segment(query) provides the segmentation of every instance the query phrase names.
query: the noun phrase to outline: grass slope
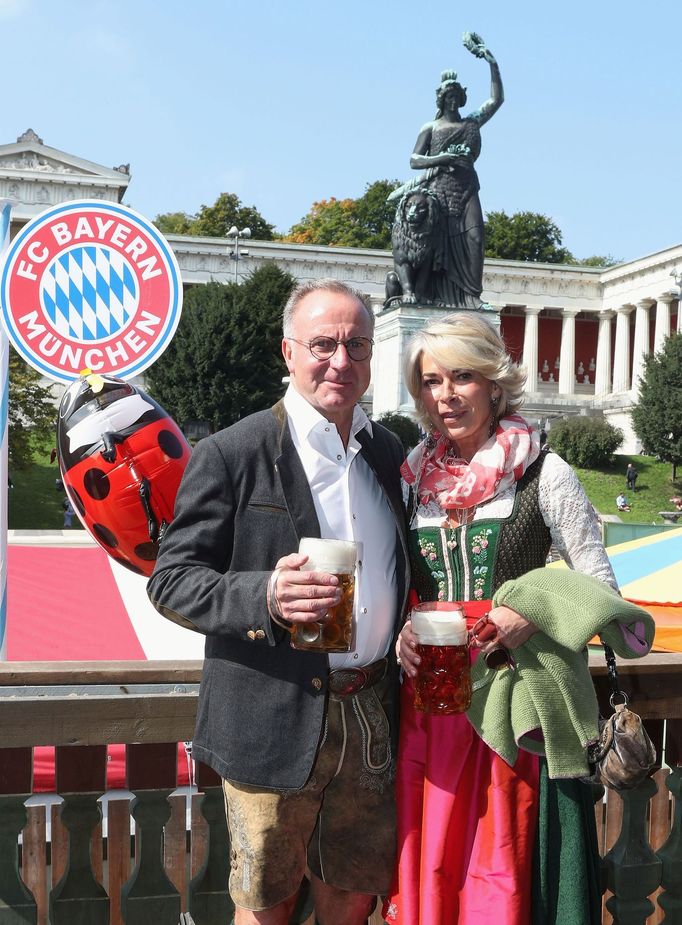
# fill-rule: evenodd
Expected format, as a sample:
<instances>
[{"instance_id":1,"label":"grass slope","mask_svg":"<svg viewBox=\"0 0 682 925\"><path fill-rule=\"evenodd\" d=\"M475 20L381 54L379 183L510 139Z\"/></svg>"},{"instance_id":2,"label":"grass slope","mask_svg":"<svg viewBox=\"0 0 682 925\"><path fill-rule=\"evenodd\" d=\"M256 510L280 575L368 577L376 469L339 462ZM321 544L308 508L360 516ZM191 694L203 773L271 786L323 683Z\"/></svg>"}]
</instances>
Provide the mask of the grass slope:
<instances>
[{"instance_id":1,"label":"grass slope","mask_svg":"<svg viewBox=\"0 0 682 925\"><path fill-rule=\"evenodd\" d=\"M34 464L26 470L12 470L10 474L14 487L9 490L8 511L8 528L13 529L61 529L63 525L62 503L65 496L64 492L55 490L55 480L60 476L57 462L50 464L50 447L42 447L34 451ZM80 527L80 522L74 516L73 527Z\"/></svg>"},{"instance_id":2,"label":"grass slope","mask_svg":"<svg viewBox=\"0 0 682 925\"><path fill-rule=\"evenodd\" d=\"M618 514L624 523L664 523L658 512L674 510L669 499L674 495L682 493L682 481L671 482L672 466L648 456L636 456L616 455L612 464L600 470L576 469L579 478L592 504L601 514ZM638 473L638 477L634 494L626 488L625 472L628 462L632 462ZM632 511L619 513L616 508L615 500L620 491L624 491Z\"/></svg>"}]
</instances>

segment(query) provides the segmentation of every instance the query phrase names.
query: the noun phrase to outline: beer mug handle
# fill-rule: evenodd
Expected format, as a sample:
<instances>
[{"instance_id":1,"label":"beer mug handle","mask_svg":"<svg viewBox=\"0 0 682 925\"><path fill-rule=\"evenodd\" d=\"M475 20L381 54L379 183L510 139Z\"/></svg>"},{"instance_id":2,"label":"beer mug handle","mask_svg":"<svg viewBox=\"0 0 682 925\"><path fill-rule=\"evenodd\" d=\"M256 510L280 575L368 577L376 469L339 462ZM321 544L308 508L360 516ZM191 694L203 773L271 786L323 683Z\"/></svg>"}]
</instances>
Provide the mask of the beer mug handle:
<instances>
[{"instance_id":1,"label":"beer mug handle","mask_svg":"<svg viewBox=\"0 0 682 925\"><path fill-rule=\"evenodd\" d=\"M495 638L498 633L498 627L489 619L489 615L486 613L476 622L469 632L468 637L470 647L479 647Z\"/></svg>"},{"instance_id":2,"label":"beer mug handle","mask_svg":"<svg viewBox=\"0 0 682 925\"><path fill-rule=\"evenodd\" d=\"M490 620L489 615L485 614L473 626L468 635L468 647L482 647L485 643L494 641L498 635L498 628L494 622ZM514 661L510 651L498 643L483 656L487 667L495 670L506 667L514 667Z\"/></svg>"}]
</instances>

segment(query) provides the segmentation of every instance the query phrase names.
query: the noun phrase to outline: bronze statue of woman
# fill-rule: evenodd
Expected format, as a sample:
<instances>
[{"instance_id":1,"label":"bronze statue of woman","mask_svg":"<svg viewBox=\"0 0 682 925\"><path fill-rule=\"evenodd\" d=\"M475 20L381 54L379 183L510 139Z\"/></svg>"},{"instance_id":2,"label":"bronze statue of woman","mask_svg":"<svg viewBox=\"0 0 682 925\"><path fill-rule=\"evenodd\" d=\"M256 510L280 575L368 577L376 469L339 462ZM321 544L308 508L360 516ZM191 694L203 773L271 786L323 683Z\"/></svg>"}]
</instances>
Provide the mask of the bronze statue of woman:
<instances>
[{"instance_id":1,"label":"bronze statue of woman","mask_svg":"<svg viewBox=\"0 0 682 925\"><path fill-rule=\"evenodd\" d=\"M456 71L444 71L436 92L437 110L435 119L422 127L409 163L411 167L424 172L393 192L388 199L396 200L418 189L430 192L438 200L440 217L433 242L431 273L426 277L422 275L421 292L415 291L413 301L425 301L450 307L479 308L481 301L484 249L484 221L478 192L479 184L474 164L481 151L481 126L488 121L499 108L505 98L498 63L476 33L464 33L464 46L475 55L488 61L491 74L491 96L480 108L464 116L460 112L467 102L466 89L458 82Z\"/></svg>"}]
</instances>

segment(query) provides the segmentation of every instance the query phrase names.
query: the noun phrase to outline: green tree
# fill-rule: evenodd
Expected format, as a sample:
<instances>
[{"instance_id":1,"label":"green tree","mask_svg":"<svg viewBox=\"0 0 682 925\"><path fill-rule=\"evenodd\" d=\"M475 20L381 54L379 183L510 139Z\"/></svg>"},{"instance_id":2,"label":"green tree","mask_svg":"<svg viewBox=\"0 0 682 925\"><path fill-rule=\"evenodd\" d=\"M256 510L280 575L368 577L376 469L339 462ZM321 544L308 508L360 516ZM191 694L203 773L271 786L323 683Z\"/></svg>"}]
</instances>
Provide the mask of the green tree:
<instances>
[{"instance_id":1,"label":"green tree","mask_svg":"<svg viewBox=\"0 0 682 925\"><path fill-rule=\"evenodd\" d=\"M421 438L421 433L419 428L413 419L406 415L394 412L387 412L377 418L377 421L398 436L406 453L408 452L418 444Z\"/></svg>"},{"instance_id":2,"label":"green tree","mask_svg":"<svg viewBox=\"0 0 682 925\"><path fill-rule=\"evenodd\" d=\"M231 226L236 226L240 230L246 227L250 229L252 237L259 240L273 240L274 226L268 223L254 206L244 206L236 194L223 192L219 195L214 204L210 206L202 205L195 219L191 225L190 234L199 236L216 237L224 237Z\"/></svg>"},{"instance_id":3,"label":"green tree","mask_svg":"<svg viewBox=\"0 0 682 925\"><path fill-rule=\"evenodd\" d=\"M593 255L588 257L575 260L576 265L599 268L606 268L614 266L622 262L620 259L616 259L611 255Z\"/></svg>"},{"instance_id":4,"label":"green tree","mask_svg":"<svg viewBox=\"0 0 682 925\"><path fill-rule=\"evenodd\" d=\"M613 454L623 441L623 433L602 418L577 416L553 422L548 438L549 445L570 464L582 468L598 468L608 464Z\"/></svg>"},{"instance_id":5,"label":"green tree","mask_svg":"<svg viewBox=\"0 0 682 925\"><path fill-rule=\"evenodd\" d=\"M534 262L555 263L573 263L574 259L570 252L562 246L562 234L558 226L547 216L529 211L517 212L510 216L503 211L493 211L487 213L485 225L485 253L487 257Z\"/></svg>"},{"instance_id":6,"label":"green tree","mask_svg":"<svg viewBox=\"0 0 682 925\"><path fill-rule=\"evenodd\" d=\"M40 374L26 363L14 349L10 347L9 360L8 456L9 469L27 469L32 461L32 451L35 444L45 445L49 440L55 440L55 431L57 416L57 408L50 388L42 386Z\"/></svg>"},{"instance_id":7,"label":"green tree","mask_svg":"<svg viewBox=\"0 0 682 925\"><path fill-rule=\"evenodd\" d=\"M400 181L383 179L367 185L364 193L356 202L356 211L359 227L364 230L366 243L361 246L381 249L391 249L391 231L395 215L397 203L387 203L387 197L400 185Z\"/></svg>"},{"instance_id":8,"label":"green tree","mask_svg":"<svg viewBox=\"0 0 682 925\"><path fill-rule=\"evenodd\" d=\"M218 430L255 411L268 407L281 397L283 391L282 378L287 371L281 355L281 315L283 306L295 282L292 276L279 270L274 263L267 263L252 274L242 285L211 283L191 288L186 295L181 320L173 340L161 358L148 370L147 377L150 391L180 425L189 420L206 420L213 430Z\"/></svg>"},{"instance_id":9,"label":"green tree","mask_svg":"<svg viewBox=\"0 0 682 925\"><path fill-rule=\"evenodd\" d=\"M646 358L643 374L639 384L638 402L631 414L635 431L646 451L672 464L672 479L675 480L677 467L682 463L682 333L676 333L667 338L661 351Z\"/></svg>"},{"instance_id":10,"label":"green tree","mask_svg":"<svg viewBox=\"0 0 682 925\"><path fill-rule=\"evenodd\" d=\"M244 206L236 194L223 192L217 198L213 205L203 205L195 216L182 212L161 213L154 218L154 223L162 233L212 237L225 237L229 229L235 225L241 230L246 227L250 229L252 237L259 240L272 240L274 236L274 226L267 222L255 206Z\"/></svg>"},{"instance_id":11,"label":"green tree","mask_svg":"<svg viewBox=\"0 0 682 925\"><path fill-rule=\"evenodd\" d=\"M391 229L395 213L396 203L387 203L388 194L400 185L398 180L380 180L367 185L364 194L357 199L348 198L340 200L335 198L314 202L309 211L299 222L293 226L283 240L291 243L387 249L391 247Z\"/></svg>"},{"instance_id":12,"label":"green tree","mask_svg":"<svg viewBox=\"0 0 682 925\"><path fill-rule=\"evenodd\" d=\"M194 217L183 212L179 211L177 212L158 214L154 220L154 225L164 234L172 234L187 235L191 234L190 228Z\"/></svg>"}]
</instances>

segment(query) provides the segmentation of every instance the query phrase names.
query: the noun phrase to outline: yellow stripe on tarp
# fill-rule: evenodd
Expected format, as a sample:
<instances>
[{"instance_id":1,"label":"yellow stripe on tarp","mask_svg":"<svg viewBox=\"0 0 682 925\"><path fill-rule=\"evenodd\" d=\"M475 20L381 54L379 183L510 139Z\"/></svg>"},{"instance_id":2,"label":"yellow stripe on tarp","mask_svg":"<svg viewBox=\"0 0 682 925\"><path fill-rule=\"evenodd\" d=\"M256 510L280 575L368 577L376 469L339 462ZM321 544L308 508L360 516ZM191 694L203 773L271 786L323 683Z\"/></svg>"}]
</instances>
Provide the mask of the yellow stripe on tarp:
<instances>
[{"instance_id":1,"label":"yellow stripe on tarp","mask_svg":"<svg viewBox=\"0 0 682 925\"><path fill-rule=\"evenodd\" d=\"M645 601L654 601L664 603L682 603L681 563L674 563L649 575L621 586L620 591L624 597Z\"/></svg>"},{"instance_id":2,"label":"yellow stripe on tarp","mask_svg":"<svg viewBox=\"0 0 682 925\"><path fill-rule=\"evenodd\" d=\"M677 530L665 530L660 533L642 537L634 540L631 540L608 547L606 552L610 555L633 551L663 542L679 535ZM682 530L682 526L678 529Z\"/></svg>"}]
</instances>

